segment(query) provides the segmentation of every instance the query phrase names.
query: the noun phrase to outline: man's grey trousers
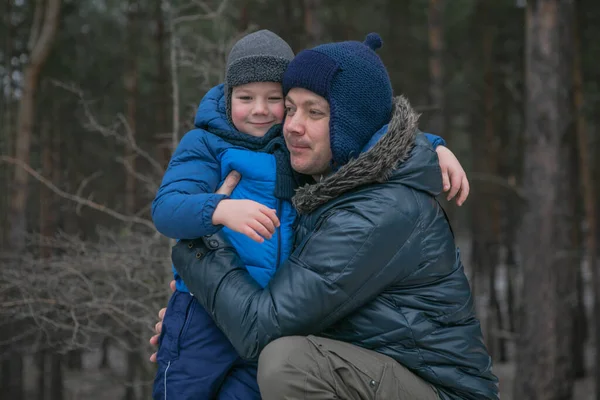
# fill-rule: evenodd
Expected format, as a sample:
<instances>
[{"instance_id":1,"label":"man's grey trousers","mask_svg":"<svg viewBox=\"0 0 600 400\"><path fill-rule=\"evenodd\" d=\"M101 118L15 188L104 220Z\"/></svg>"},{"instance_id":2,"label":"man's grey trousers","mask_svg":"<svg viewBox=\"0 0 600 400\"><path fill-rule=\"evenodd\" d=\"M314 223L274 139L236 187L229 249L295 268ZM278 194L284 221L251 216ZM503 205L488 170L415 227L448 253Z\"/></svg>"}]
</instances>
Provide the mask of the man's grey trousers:
<instances>
[{"instance_id":1,"label":"man's grey trousers","mask_svg":"<svg viewBox=\"0 0 600 400\"><path fill-rule=\"evenodd\" d=\"M259 356L258 381L263 400L289 400L293 399L324 400L334 399L355 400L439 400L436 389L391 358L382 354L347 343L314 336L294 336L280 338L268 344Z\"/></svg>"}]
</instances>

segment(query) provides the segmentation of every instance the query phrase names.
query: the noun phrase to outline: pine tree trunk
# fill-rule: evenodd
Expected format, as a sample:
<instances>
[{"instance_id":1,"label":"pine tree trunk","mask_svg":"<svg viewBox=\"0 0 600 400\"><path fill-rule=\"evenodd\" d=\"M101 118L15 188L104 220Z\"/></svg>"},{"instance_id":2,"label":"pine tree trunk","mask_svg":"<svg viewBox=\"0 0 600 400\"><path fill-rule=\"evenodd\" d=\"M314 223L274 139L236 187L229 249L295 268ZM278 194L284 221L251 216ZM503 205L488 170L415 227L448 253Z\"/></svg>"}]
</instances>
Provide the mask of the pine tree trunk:
<instances>
[{"instance_id":1,"label":"pine tree trunk","mask_svg":"<svg viewBox=\"0 0 600 400\"><path fill-rule=\"evenodd\" d=\"M294 5L292 4L292 0L283 0L278 8L279 17L282 22L281 30L282 34L282 38L287 41L294 50L296 49L296 35L294 35Z\"/></svg>"},{"instance_id":2,"label":"pine tree trunk","mask_svg":"<svg viewBox=\"0 0 600 400\"><path fill-rule=\"evenodd\" d=\"M592 285L594 296L593 314L595 323L595 358L594 380L596 383L596 399L600 400L600 274L598 270L597 256L598 242L598 223L597 198L592 174L593 168L590 152L590 147L585 116L583 108L584 104L581 39L580 34L580 16L583 11L580 1L575 0L576 9L574 15L573 41L574 45L573 64L574 93L573 98L574 102L575 124L580 175L585 215L588 226L585 244L588 256L588 264L592 274ZM581 329L587 329L586 324L582 324Z\"/></svg>"},{"instance_id":3,"label":"pine tree trunk","mask_svg":"<svg viewBox=\"0 0 600 400\"><path fill-rule=\"evenodd\" d=\"M129 347L127 354L126 390L125 390L124 400L135 400L135 387L137 372L139 367L138 364L138 358L136 350L138 344L135 337L132 333L127 333L127 340Z\"/></svg>"},{"instance_id":4,"label":"pine tree trunk","mask_svg":"<svg viewBox=\"0 0 600 400\"><path fill-rule=\"evenodd\" d=\"M156 0L155 9L156 35L155 39L156 47L157 60L156 101L156 142L158 159L161 164L166 169L171 156L170 145L168 131L167 114L169 103L168 76L168 70L166 62L165 46L166 40L165 19L163 9L163 0Z\"/></svg>"},{"instance_id":5,"label":"pine tree trunk","mask_svg":"<svg viewBox=\"0 0 600 400\"><path fill-rule=\"evenodd\" d=\"M50 363L51 367L50 374L50 400L63 400L64 395L63 372L62 370L63 366L62 359L62 355L58 353L54 353L50 355Z\"/></svg>"},{"instance_id":6,"label":"pine tree trunk","mask_svg":"<svg viewBox=\"0 0 600 400\"><path fill-rule=\"evenodd\" d=\"M132 215L135 211L136 207L136 178L133 172L136 170L135 155L133 148L133 142L136 136L136 109L137 105L136 101L138 85L138 78L136 48L136 43L138 10L139 4L137 0L129 0L127 14L127 44L126 67L124 79L126 102L126 109L125 113L129 140L125 148L124 161L127 165L125 168L125 211L128 215Z\"/></svg>"},{"instance_id":7,"label":"pine tree trunk","mask_svg":"<svg viewBox=\"0 0 600 400\"><path fill-rule=\"evenodd\" d=\"M570 149L566 145L572 119L570 95L572 71L570 54L572 26L572 2L567 0L538 0L528 2L526 13L526 114L524 176L523 186L527 203L520 231L520 242L523 270L522 317L517 349L517 367L513 398L535 400L554 400L571 399L573 390L573 374L571 370L571 350L572 318L567 317L573 313L572 301L576 285L576 270L570 257L572 246L569 226L572 212L569 182L571 175Z\"/></svg>"},{"instance_id":8,"label":"pine tree trunk","mask_svg":"<svg viewBox=\"0 0 600 400\"><path fill-rule=\"evenodd\" d=\"M49 188L42 186L40 190L39 204L40 210L40 234L42 242L40 246L40 258L49 258L51 255L51 248L44 244L45 239L53 236L55 229L55 220L56 210L53 206L53 194ZM42 175L52 180L53 172L53 143L48 119L44 119L40 126L41 136L42 152L41 156L42 170Z\"/></svg>"},{"instance_id":9,"label":"pine tree trunk","mask_svg":"<svg viewBox=\"0 0 600 400\"><path fill-rule=\"evenodd\" d=\"M102 368L108 368L110 364L109 363L109 358L110 340L108 336L107 336L102 339L101 348L101 359L99 367Z\"/></svg>"},{"instance_id":10,"label":"pine tree trunk","mask_svg":"<svg viewBox=\"0 0 600 400\"><path fill-rule=\"evenodd\" d=\"M431 104L436 109L429 125L432 132L439 134L448 135L445 131L444 105L444 70L443 66L444 58L444 36L443 17L445 4L445 0L429 0L429 60L430 80L429 91Z\"/></svg>"},{"instance_id":11,"label":"pine tree trunk","mask_svg":"<svg viewBox=\"0 0 600 400\"><path fill-rule=\"evenodd\" d=\"M15 158L29 165L30 157L30 149L35 111L35 101L41 70L47 59L53 44L58 26L61 0L48 0L45 11L45 16L41 27L32 26L31 31L30 43L33 43L29 61L24 70L21 95L18 114ZM28 195L28 173L22 168L15 168L13 193L11 199L10 226L10 241L12 250L18 251L25 246L24 237L26 229L26 207ZM39 1L35 7L43 7L43 3Z\"/></svg>"},{"instance_id":12,"label":"pine tree trunk","mask_svg":"<svg viewBox=\"0 0 600 400\"><path fill-rule=\"evenodd\" d=\"M46 400L46 374L47 370L46 367L47 353L45 350L41 350L37 353L36 358L38 371L37 388L37 400Z\"/></svg>"},{"instance_id":13,"label":"pine tree trunk","mask_svg":"<svg viewBox=\"0 0 600 400\"><path fill-rule=\"evenodd\" d=\"M501 242L501 222L499 198L495 191L486 196L484 203L486 207L484 221L488 222L486 231L487 243L485 247L489 280L488 289L489 302L488 307L489 316L487 325L488 333L486 337L492 357L498 361L504 361L506 357L505 339L498 334L504 329L500 304L495 285L498 267L500 261L499 252ZM496 122L498 118L496 111L496 89L495 80L496 73L494 69L495 61L495 47L496 29L491 16L491 3L485 2L481 11L484 16L483 40L484 82L483 101L484 111L484 137L482 153L483 157L482 163L484 168L483 172L491 176L498 176L500 171L499 164L499 142L496 132Z\"/></svg>"},{"instance_id":14,"label":"pine tree trunk","mask_svg":"<svg viewBox=\"0 0 600 400\"><path fill-rule=\"evenodd\" d=\"M41 70L47 59L53 44L58 26L61 0L48 0L44 14L44 18L41 27L33 25L30 30L30 43L32 44L28 62L23 71L22 91L19 103L15 147L15 158L28 165L30 161L30 148L33 132L33 125L35 113L35 102ZM23 168L14 168L12 193L10 201L9 226L9 244L12 251L18 252L25 248L26 216L26 208L28 196L28 174ZM9 383L8 389L2 391L8 398L15 400L20 400L24 398L23 378L23 360L21 354L12 354L7 363L3 363L3 375ZM20 329L12 323L5 330L8 335ZM36 2L36 7L44 7L43 2Z\"/></svg>"},{"instance_id":15,"label":"pine tree trunk","mask_svg":"<svg viewBox=\"0 0 600 400\"><path fill-rule=\"evenodd\" d=\"M241 32L245 32L249 27L250 22L249 17L249 4L248 0L244 0L239 7L240 11L239 12L238 27L238 31Z\"/></svg>"},{"instance_id":16,"label":"pine tree trunk","mask_svg":"<svg viewBox=\"0 0 600 400\"><path fill-rule=\"evenodd\" d=\"M177 34L174 22L174 12L172 4L169 9L169 23L170 45L170 67L171 85L172 107L172 119L171 144L171 153L174 152L178 145L179 141L180 119L180 104L179 85L178 62L178 47Z\"/></svg>"},{"instance_id":17,"label":"pine tree trunk","mask_svg":"<svg viewBox=\"0 0 600 400\"><path fill-rule=\"evenodd\" d=\"M66 365L70 370L79 371L83 368L83 364L82 359L83 354L82 350L78 349L76 349L69 351L66 355Z\"/></svg>"},{"instance_id":18,"label":"pine tree trunk","mask_svg":"<svg viewBox=\"0 0 600 400\"><path fill-rule=\"evenodd\" d=\"M577 136L574 133L570 138L568 145L571 150L571 156L573 176L570 181L571 185L570 189L573 218L569 228L570 228L573 246L572 257L572 265L576 270L576 283L575 292L576 296L575 309L571 317L573 319L572 324L571 350L572 356L572 370L575 378L582 378L586 375L585 355L587 336L587 323L586 310L584 302L583 265L584 255L584 242L582 236L582 203L581 177L578 152Z\"/></svg>"},{"instance_id":19,"label":"pine tree trunk","mask_svg":"<svg viewBox=\"0 0 600 400\"><path fill-rule=\"evenodd\" d=\"M13 49L13 29L11 15L12 17L12 1L5 1L4 17L4 23L6 31L6 38L4 51L6 61L4 66L6 73L6 90L4 98L1 121L4 133L1 139L2 146L0 149L0 153L5 154L12 155L13 151L13 123L12 119L13 109L13 81L12 77L13 73L12 59ZM10 189L4 191L0 200L1 213L0 218L0 249L4 248L7 244L8 230L8 217L9 193L11 193L11 178L9 168L2 168L2 172L0 176L0 184Z\"/></svg>"},{"instance_id":20,"label":"pine tree trunk","mask_svg":"<svg viewBox=\"0 0 600 400\"><path fill-rule=\"evenodd\" d=\"M321 0L303 0L304 12L304 21L305 33L307 38L306 47L311 47L320 44L323 33L323 27L318 12L321 7Z\"/></svg>"}]
</instances>

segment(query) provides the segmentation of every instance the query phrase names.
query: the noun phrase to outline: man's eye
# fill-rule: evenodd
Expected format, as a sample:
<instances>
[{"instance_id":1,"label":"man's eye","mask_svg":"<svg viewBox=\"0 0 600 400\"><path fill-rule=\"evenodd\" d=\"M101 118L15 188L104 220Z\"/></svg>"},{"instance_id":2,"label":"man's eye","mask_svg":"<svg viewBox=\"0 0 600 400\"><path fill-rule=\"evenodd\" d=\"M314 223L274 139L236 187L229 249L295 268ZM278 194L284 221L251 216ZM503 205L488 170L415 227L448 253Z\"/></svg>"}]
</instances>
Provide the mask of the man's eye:
<instances>
[{"instance_id":1,"label":"man's eye","mask_svg":"<svg viewBox=\"0 0 600 400\"><path fill-rule=\"evenodd\" d=\"M318 110L311 109L310 112L311 115L314 116L320 116L324 115L324 113Z\"/></svg>"},{"instance_id":2,"label":"man's eye","mask_svg":"<svg viewBox=\"0 0 600 400\"><path fill-rule=\"evenodd\" d=\"M285 112L288 114L295 112L293 111L295 110L291 107L285 107Z\"/></svg>"}]
</instances>

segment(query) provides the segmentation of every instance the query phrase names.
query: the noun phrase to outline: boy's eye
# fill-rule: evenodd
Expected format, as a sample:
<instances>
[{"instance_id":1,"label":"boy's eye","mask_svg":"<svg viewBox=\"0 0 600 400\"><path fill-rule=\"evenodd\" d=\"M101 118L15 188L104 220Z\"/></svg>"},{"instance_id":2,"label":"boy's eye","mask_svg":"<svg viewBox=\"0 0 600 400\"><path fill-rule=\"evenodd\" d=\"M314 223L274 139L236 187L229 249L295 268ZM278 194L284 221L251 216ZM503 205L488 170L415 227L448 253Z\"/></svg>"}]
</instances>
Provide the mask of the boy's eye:
<instances>
[{"instance_id":1,"label":"boy's eye","mask_svg":"<svg viewBox=\"0 0 600 400\"><path fill-rule=\"evenodd\" d=\"M273 101L277 102L283 100L283 98L279 96L271 96L273 97L269 97L269 101Z\"/></svg>"},{"instance_id":2,"label":"boy's eye","mask_svg":"<svg viewBox=\"0 0 600 400\"><path fill-rule=\"evenodd\" d=\"M242 100L247 101L252 99L251 96L238 96L238 99Z\"/></svg>"}]
</instances>

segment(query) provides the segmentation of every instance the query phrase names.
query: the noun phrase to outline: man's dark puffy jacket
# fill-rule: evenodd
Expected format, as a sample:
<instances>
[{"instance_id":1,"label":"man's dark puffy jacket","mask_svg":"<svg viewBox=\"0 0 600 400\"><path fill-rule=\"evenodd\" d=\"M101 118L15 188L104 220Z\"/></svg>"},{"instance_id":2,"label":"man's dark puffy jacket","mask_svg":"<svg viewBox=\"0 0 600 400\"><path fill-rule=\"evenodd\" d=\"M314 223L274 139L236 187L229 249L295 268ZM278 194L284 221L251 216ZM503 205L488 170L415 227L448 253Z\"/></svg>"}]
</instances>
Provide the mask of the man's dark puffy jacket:
<instances>
[{"instance_id":1,"label":"man's dark puffy jacket","mask_svg":"<svg viewBox=\"0 0 600 400\"><path fill-rule=\"evenodd\" d=\"M260 352L269 342L282 336L314 334L352 343L390 356L436 387L442 399L498 399L498 382L491 370L491 359L484 345L479 322L475 316L471 293L448 221L435 196L441 191L441 176L436 155L426 139L417 133L417 117L406 100L399 98L386 133L373 139L373 147L318 183L300 188L293 202L301 215L298 224L295 250L287 262L281 266L265 289L252 280L232 247L219 234L175 245L172 256L175 266L191 291L210 313L243 358L257 359Z\"/></svg>"}]
</instances>

